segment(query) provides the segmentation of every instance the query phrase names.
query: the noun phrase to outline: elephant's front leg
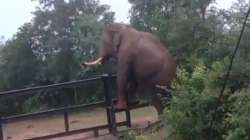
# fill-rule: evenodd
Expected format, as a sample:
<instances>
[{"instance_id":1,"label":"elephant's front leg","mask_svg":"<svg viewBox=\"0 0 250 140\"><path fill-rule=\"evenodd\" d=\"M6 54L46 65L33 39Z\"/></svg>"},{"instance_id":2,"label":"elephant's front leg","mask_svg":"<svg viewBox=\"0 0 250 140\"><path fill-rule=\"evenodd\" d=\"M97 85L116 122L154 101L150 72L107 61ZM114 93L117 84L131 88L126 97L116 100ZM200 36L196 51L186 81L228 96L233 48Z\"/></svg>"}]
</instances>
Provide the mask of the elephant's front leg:
<instances>
[{"instance_id":1,"label":"elephant's front leg","mask_svg":"<svg viewBox=\"0 0 250 140\"><path fill-rule=\"evenodd\" d=\"M128 82L129 68L128 63L118 63L117 84L117 103L115 105L115 109L126 109L128 106L127 98L128 96L127 90Z\"/></svg>"},{"instance_id":2,"label":"elephant's front leg","mask_svg":"<svg viewBox=\"0 0 250 140\"><path fill-rule=\"evenodd\" d=\"M127 92L126 90L127 94L127 97L128 95L127 99L129 107L131 105L135 105L139 103L139 100L137 96L137 92L136 94L137 90L138 84L134 78L134 77L131 76L135 76L133 75L129 76L133 79L130 79L128 82Z\"/></svg>"}]
</instances>

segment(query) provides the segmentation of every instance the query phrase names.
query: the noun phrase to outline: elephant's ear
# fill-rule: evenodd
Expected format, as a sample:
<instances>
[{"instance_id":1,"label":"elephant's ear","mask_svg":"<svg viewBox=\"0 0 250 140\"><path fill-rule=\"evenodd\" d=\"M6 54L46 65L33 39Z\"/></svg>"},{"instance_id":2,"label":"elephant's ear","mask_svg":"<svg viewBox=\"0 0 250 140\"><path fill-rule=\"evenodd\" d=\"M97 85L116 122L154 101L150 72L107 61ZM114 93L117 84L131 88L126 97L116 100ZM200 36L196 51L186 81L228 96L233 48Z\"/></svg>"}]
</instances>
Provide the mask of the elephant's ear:
<instances>
[{"instance_id":1,"label":"elephant's ear","mask_svg":"<svg viewBox=\"0 0 250 140\"><path fill-rule=\"evenodd\" d=\"M112 33L112 45L114 49L115 52L117 53L119 50L120 45L121 41L122 31L126 29L127 27L128 26L124 24L114 23L110 25L109 24L109 29Z\"/></svg>"}]
</instances>

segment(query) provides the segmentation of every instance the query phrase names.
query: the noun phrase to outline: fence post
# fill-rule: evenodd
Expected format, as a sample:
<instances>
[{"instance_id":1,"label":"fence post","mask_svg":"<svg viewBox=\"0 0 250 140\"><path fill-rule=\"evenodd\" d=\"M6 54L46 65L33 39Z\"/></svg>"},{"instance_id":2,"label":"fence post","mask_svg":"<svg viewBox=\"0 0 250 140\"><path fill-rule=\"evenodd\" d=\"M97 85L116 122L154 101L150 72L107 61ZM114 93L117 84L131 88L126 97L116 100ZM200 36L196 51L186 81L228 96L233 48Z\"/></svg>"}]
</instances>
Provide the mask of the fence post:
<instances>
[{"instance_id":1,"label":"fence post","mask_svg":"<svg viewBox=\"0 0 250 140\"><path fill-rule=\"evenodd\" d=\"M78 98L77 93L77 89L76 88L78 87L74 87L73 91L74 89L74 103L77 104L78 104Z\"/></svg>"},{"instance_id":2,"label":"fence post","mask_svg":"<svg viewBox=\"0 0 250 140\"><path fill-rule=\"evenodd\" d=\"M116 123L115 112L113 106L112 93L111 95L112 89L111 80L111 76L107 74L106 74L102 76L102 78L104 86L104 90L105 100L107 108L107 119L109 127L109 131L114 135L116 135L117 130L116 129Z\"/></svg>"},{"instance_id":3,"label":"fence post","mask_svg":"<svg viewBox=\"0 0 250 140\"><path fill-rule=\"evenodd\" d=\"M127 108L125 112L126 114L126 122L128 127L131 127L131 115L129 107L128 110Z\"/></svg>"},{"instance_id":4,"label":"fence post","mask_svg":"<svg viewBox=\"0 0 250 140\"><path fill-rule=\"evenodd\" d=\"M109 131L111 134L112 130L111 123L110 110L108 107L108 105L106 109L107 122L109 126Z\"/></svg>"},{"instance_id":5,"label":"fence post","mask_svg":"<svg viewBox=\"0 0 250 140\"><path fill-rule=\"evenodd\" d=\"M4 140L3 131L3 120L1 116L0 118L0 140Z\"/></svg>"},{"instance_id":6,"label":"fence post","mask_svg":"<svg viewBox=\"0 0 250 140\"><path fill-rule=\"evenodd\" d=\"M68 112L64 112L64 120L65 128L65 132L68 132L69 130L69 125L68 116Z\"/></svg>"}]
</instances>

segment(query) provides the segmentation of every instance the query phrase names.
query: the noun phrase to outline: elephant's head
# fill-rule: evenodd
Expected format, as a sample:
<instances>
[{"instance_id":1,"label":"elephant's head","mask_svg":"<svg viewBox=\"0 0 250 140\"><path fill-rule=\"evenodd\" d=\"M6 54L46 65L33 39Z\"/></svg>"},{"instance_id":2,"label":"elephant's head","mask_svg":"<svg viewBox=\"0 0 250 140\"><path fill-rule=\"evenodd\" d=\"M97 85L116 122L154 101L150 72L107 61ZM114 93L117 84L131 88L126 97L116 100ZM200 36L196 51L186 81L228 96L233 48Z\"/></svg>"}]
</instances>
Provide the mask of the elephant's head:
<instances>
[{"instance_id":1,"label":"elephant's head","mask_svg":"<svg viewBox=\"0 0 250 140\"><path fill-rule=\"evenodd\" d=\"M102 64L107 60L112 57L112 58L116 58L117 54L119 50L120 45L122 38L122 33L127 27L128 26L124 24L114 23L107 26L102 33L101 38L101 46L98 51L98 56L96 60L91 62L84 62L83 64L88 66Z\"/></svg>"}]
</instances>

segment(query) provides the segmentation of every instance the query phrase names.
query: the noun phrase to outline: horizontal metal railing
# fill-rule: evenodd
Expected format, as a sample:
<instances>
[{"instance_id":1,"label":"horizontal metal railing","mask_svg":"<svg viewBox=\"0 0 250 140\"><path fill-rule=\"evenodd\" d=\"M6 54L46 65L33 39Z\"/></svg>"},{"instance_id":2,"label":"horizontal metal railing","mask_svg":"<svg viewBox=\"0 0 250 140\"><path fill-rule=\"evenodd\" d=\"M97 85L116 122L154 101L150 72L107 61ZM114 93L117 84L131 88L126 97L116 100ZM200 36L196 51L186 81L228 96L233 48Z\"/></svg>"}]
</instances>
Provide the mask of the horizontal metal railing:
<instances>
[{"instance_id":1,"label":"horizontal metal railing","mask_svg":"<svg viewBox=\"0 0 250 140\"><path fill-rule=\"evenodd\" d=\"M103 76L107 76L105 75L101 75L94 78L91 78L83 80L74 81L70 82L67 82L55 84L43 86L32 87L30 88L21 89L6 91L0 92L0 97L5 96L13 96L26 95L30 95L41 94L36 91L46 91L54 89L68 88L73 87L78 87L82 85L83 84L89 83L95 81L101 80ZM114 76L116 75L111 75L112 78L116 77Z\"/></svg>"},{"instance_id":2,"label":"horizontal metal railing","mask_svg":"<svg viewBox=\"0 0 250 140\"><path fill-rule=\"evenodd\" d=\"M113 105L113 100L111 94L112 87L111 83L111 79L116 78L116 75L112 75L104 74L105 75L96 76L98 77L88 79L69 82L54 84L45 86L41 86L30 88L0 92L0 97L2 98L8 96L16 96L31 95L40 94L40 93L36 91L43 91L56 90L64 88L73 88L82 86L83 84L90 83L94 81L101 81L103 82L105 99L106 100L88 104L75 105L73 106L64 107L37 112L17 115L7 116L1 116L0 119L0 140L4 140L2 123L7 123L11 121L15 121L19 119L24 119L28 118L28 119L41 116L43 115L62 114L64 115L64 118L65 132L60 132L60 133L37 137L31 139L45 139L62 136L85 132L89 131L93 131L96 137L98 134L98 130L100 129L104 129L108 128L110 133L114 134L115 136L116 132L116 127L124 125L131 126L130 109L142 107L149 105L147 103L136 106L132 107L134 108L129 108L125 110L117 110L119 111L114 110ZM107 124L105 125L98 126L76 130L70 130L69 125L68 117L68 113L71 112L82 109L85 109L91 107L99 107L97 106L106 107L107 117ZM125 111L126 113L126 121L122 122L116 123L115 116L115 112Z\"/></svg>"}]
</instances>

